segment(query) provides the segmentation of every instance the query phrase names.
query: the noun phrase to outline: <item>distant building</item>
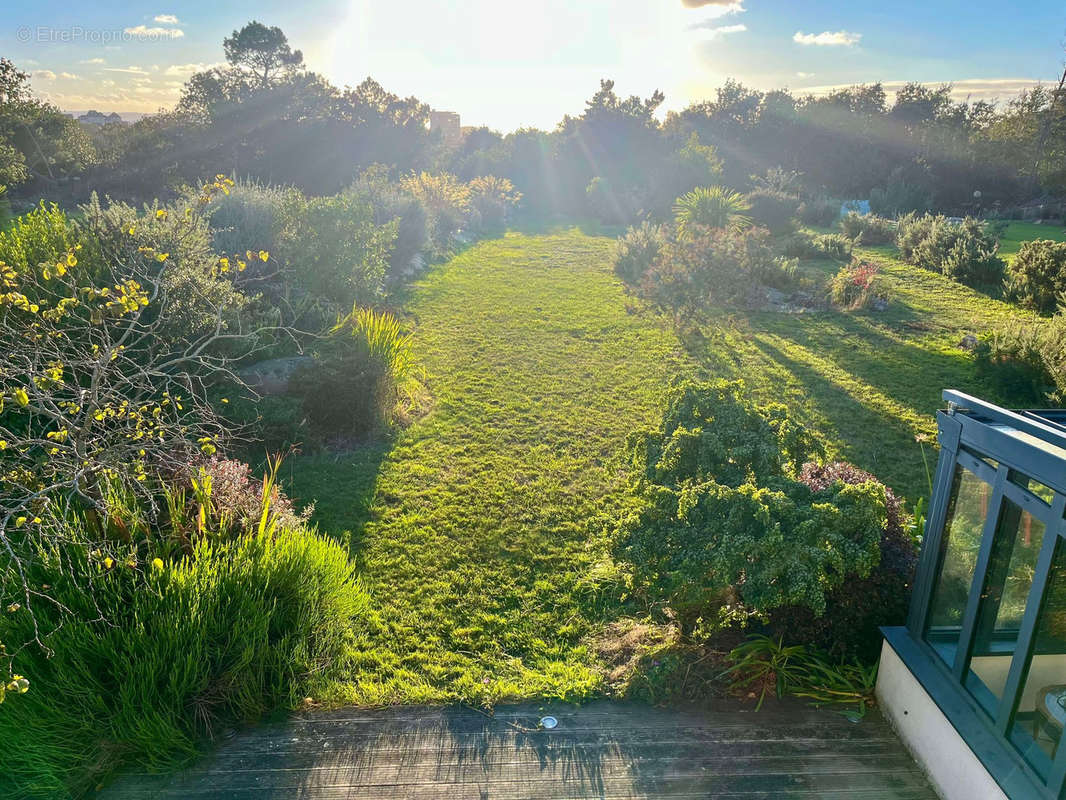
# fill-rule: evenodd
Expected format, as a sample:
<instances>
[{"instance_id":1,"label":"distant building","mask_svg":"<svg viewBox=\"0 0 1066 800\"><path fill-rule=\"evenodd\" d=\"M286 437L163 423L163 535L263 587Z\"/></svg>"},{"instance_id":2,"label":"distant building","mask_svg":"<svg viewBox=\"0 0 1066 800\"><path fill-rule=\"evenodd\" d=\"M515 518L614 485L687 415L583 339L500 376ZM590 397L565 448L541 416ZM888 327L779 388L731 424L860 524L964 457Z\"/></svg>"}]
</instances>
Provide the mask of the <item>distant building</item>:
<instances>
[{"instance_id":1,"label":"distant building","mask_svg":"<svg viewBox=\"0 0 1066 800\"><path fill-rule=\"evenodd\" d=\"M116 123L124 124L124 121L118 113L113 112L109 114L104 114L94 110L90 110L86 113L77 117L77 121L83 124L103 126L104 124Z\"/></svg>"},{"instance_id":2,"label":"distant building","mask_svg":"<svg viewBox=\"0 0 1066 800\"><path fill-rule=\"evenodd\" d=\"M444 142L448 144L454 144L460 141L462 133L459 113L443 111L430 111L430 132L440 131L441 137Z\"/></svg>"}]
</instances>

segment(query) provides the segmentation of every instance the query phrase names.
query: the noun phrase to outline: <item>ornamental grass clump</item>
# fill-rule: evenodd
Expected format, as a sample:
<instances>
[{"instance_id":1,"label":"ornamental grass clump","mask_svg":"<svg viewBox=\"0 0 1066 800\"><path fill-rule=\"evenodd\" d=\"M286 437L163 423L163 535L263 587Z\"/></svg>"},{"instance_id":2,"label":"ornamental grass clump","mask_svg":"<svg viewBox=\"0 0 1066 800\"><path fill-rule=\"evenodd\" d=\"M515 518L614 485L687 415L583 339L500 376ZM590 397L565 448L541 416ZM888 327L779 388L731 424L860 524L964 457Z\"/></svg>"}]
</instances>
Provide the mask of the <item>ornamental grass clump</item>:
<instances>
[{"instance_id":1,"label":"ornamental grass clump","mask_svg":"<svg viewBox=\"0 0 1066 800\"><path fill-rule=\"evenodd\" d=\"M32 678L30 691L1 707L0 738L7 743L0 773L0 796L32 798L83 796L121 765L151 771L172 769L189 763L229 727L250 723L275 710L297 708L307 696L315 697L344 667L355 623L368 610L367 596L355 578L345 548L304 528L274 527L261 533L253 528L234 538L202 537L188 555L162 558L130 549L125 555L105 556L93 546L92 531L83 520L61 521L64 544L29 565L27 576L34 586L48 586L56 602L40 604L34 618L23 609L0 614L0 639L19 643L33 638L35 623L44 632L43 647L26 647L17 656L18 667Z\"/></svg>"},{"instance_id":2,"label":"ornamental grass clump","mask_svg":"<svg viewBox=\"0 0 1066 800\"><path fill-rule=\"evenodd\" d=\"M354 308L351 313L338 322L315 349L313 363L295 373L290 384L294 395L300 398L304 413L316 432L326 438L358 437L378 431L393 419L414 383L414 366L410 338L393 314L369 309Z\"/></svg>"}]
</instances>

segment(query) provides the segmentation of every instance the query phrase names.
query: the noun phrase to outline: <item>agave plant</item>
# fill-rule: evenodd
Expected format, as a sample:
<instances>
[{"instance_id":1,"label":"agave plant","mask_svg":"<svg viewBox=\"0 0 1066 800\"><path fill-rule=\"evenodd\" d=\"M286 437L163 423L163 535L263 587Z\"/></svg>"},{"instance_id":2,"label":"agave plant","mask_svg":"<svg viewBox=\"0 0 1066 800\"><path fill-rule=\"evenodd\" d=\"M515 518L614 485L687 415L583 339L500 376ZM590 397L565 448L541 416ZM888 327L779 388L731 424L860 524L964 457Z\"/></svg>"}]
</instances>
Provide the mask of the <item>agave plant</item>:
<instances>
[{"instance_id":1,"label":"agave plant","mask_svg":"<svg viewBox=\"0 0 1066 800\"><path fill-rule=\"evenodd\" d=\"M734 230L742 230L751 226L753 220L745 213L750 210L750 206L742 194L721 186L698 187L678 198L674 206L674 213L679 233L683 236L690 232L693 226L705 226L713 228L728 228Z\"/></svg>"}]
</instances>

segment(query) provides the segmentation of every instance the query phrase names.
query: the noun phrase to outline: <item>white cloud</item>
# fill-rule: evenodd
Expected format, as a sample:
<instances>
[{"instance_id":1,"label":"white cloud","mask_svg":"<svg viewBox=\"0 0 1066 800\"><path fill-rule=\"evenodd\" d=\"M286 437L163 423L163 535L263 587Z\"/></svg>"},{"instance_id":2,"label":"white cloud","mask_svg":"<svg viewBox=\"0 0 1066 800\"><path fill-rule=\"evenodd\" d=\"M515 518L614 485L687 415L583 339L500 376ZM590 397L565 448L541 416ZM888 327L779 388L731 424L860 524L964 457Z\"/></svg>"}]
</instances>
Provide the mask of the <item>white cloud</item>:
<instances>
[{"instance_id":1,"label":"white cloud","mask_svg":"<svg viewBox=\"0 0 1066 800\"><path fill-rule=\"evenodd\" d=\"M139 66L133 65L126 68L106 68L102 71L108 72L125 73L130 74L143 75L147 74L147 70Z\"/></svg>"},{"instance_id":2,"label":"white cloud","mask_svg":"<svg viewBox=\"0 0 1066 800\"><path fill-rule=\"evenodd\" d=\"M739 0L682 0L682 5L686 8L694 9L697 8L738 6L742 4ZM720 12L723 13L731 13L729 12Z\"/></svg>"},{"instance_id":3,"label":"white cloud","mask_svg":"<svg viewBox=\"0 0 1066 800\"><path fill-rule=\"evenodd\" d=\"M93 58L91 59L83 60L79 63L93 65L101 65L107 62L102 58Z\"/></svg>"},{"instance_id":4,"label":"white cloud","mask_svg":"<svg viewBox=\"0 0 1066 800\"><path fill-rule=\"evenodd\" d=\"M220 64L202 63L188 63L186 64L176 64L166 67L164 74L170 76L186 77L198 72L206 71Z\"/></svg>"},{"instance_id":5,"label":"white cloud","mask_svg":"<svg viewBox=\"0 0 1066 800\"><path fill-rule=\"evenodd\" d=\"M950 95L954 101L1009 99L1024 89L1030 89L1045 82L1035 78L990 78L986 79L966 79L950 82L928 82L920 84L929 88L936 88L947 83L951 86ZM838 84L802 88L802 93L817 96L824 96L836 91L854 86L854 84ZM882 85L891 103L896 93L909 82L907 81L883 81Z\"/></svg>"},{"instance_id":6,"label":"white cloud","mask_svg":"<svg viewBox=\"0 0 1066 800\"><path fill-rule=\"evenodd\" d=\"M38 70L32 73L32 77L38 78L44 80L54 80L58 77L55 72L45 69L47 70Z\"/></svg>"},{"instance_id":7,"label":"white cloud","mask_svg":"<svg viewBox=\"0 0 1066 800\"><path fill-rule=\"evenodd\" d=\"M743 32L747 30L746 24L736 24L727 26L714 27L702 25L693 26L693 29L697 29L703 32L708 40L713 40L726 35Z\"/></svg>"},{"instance_id":8,"label":"white cloud","mask_svg":"<svg viewBox=\"0 0 1066 800\"><path fill-rule=\"evenodd\" d=\"M815 73L800 71L796 72L796 76L803 79L814 77Z\"/></svg>"},{"instance_id":9,"label":"white cloud","mask_svg":"<svg viewBox=\"0 0 1066 800\"><path fill-rule=\"evenodd\" d=\"M179 23L177 16L172 14L159 14L154 17L154 21L158 23L171 24L175 25Z\"/></svg>"},{"instance_id":10,"label":"white cloud","mask_svg":"<svg viewBox=\"0 0 1066 800\"><path fill-rule=\"evenodd\" d=\"M725 16L744 13L746 10L743 5L739 0L736 2L730 2L719 4L706 5L702 7L702 12L705 16L706 21L717 19Z\"/></svg>"},{"instance_id":11,"label":"white cloud","mask_svg":"<svg viewBox=\"0 0 1066 800\"><path fill-rule=\"evenodd\" d=\"M75 74L67 72L61 72L58 77L62 79L78 79L79 76Z\"/></svg>"},{"instance_id":12,"label":"white cloud","mask_svg":"<svg viewBox=\"0 0 1066 800\"><path fill-rule=\"evenodd\" d=\"M124 28L124 33L142 38L153 39L162 39L169 38L174 39L184 37L184 32L180 29L174 28L152 27L150 28L142 24L137 26Z\"/></svg>"},{"instance_id":13,"label":"white cloud","mask_svg":"<svg viewBox=\"0 0 1066 800\"><path fill-rule=\"evenodd\" d=\"M843 46L850 47L855 45L862 39L862 34L842 30L835 32L826 31L816 34L809 34L798 31L793 35L793 41L802 45L829 46Z\"/></svg>"}]
</instances>

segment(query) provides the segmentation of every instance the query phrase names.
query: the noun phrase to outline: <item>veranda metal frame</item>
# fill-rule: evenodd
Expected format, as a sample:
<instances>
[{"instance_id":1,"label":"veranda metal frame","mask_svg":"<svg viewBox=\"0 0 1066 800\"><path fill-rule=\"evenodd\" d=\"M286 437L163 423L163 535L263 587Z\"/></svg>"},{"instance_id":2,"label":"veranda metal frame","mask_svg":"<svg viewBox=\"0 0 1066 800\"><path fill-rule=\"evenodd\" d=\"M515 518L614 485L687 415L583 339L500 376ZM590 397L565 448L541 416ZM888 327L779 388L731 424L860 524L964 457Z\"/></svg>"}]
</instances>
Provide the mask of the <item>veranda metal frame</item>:
<instances>
[{"instance_id":1,"label":"veranda metal frame","mask_svg":"<svg viewBox=\"0 0 1066 800\"><path fill-rule=\"evenodd\" d=\"M1036 643L1036 631L1057 549L1066 545L1066 411L1009 411L958 391L944 391L947 410L937 413L940 452L921 554L913 588L912 602L906 627L884 629L886 638L1009 797L1066 800L1066 741L1058 747L1045 779L1009 741ZM967 686L967 672L973 658L978 618L999 522L1007 500L1044 524L1045 530L1021 621L1001 698L993 709L981 704ZM959 465L992 489L972 580L962 616L953 660L949 664L933 648L928 627L930 605L947 549L945 529ZM1011 478L1021 474L1043 485L1041 498Z\"/></svg>"}]
</instances>

